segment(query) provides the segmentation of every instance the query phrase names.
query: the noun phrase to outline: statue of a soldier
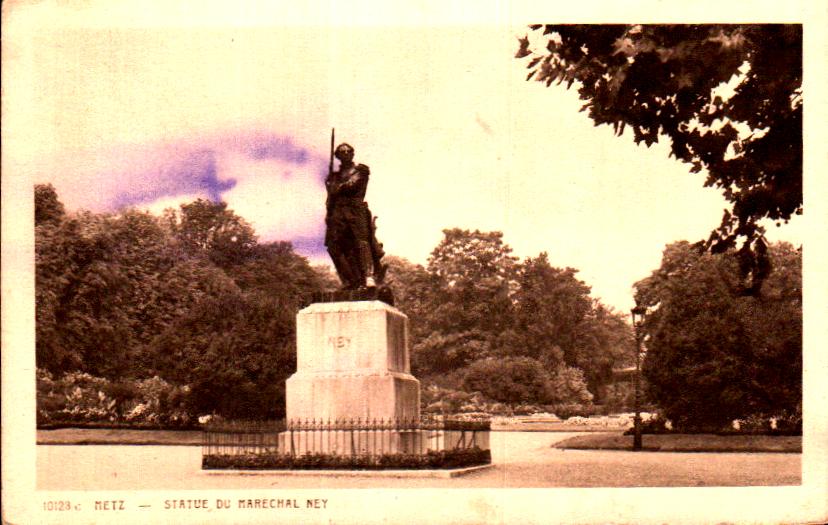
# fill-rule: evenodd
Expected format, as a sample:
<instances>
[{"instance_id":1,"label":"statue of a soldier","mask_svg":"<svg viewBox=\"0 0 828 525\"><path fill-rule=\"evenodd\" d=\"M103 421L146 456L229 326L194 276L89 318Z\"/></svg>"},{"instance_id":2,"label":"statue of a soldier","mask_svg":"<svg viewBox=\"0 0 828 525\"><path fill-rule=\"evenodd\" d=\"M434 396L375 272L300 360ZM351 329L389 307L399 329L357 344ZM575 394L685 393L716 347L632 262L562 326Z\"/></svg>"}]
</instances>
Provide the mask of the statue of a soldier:
<instances>
[{"instance_id":1,"label":"statue of a soldier","mask_svg":"<svg viewBox=\"0 0 828 525\"><path fill-rule=\"evenodd\" d=\"M334 155L340 162L339 169L334 172L331 165L326 183L327 195L326 233L325 244L345 290L357 290L383 284L387 266L380 261L384 255L381 244L375 238L375 220L364 199L366 193L370 172L368 166L361 164L354 164L354 148L344 142L336 148Z\"/></svg>"}]
</instances>

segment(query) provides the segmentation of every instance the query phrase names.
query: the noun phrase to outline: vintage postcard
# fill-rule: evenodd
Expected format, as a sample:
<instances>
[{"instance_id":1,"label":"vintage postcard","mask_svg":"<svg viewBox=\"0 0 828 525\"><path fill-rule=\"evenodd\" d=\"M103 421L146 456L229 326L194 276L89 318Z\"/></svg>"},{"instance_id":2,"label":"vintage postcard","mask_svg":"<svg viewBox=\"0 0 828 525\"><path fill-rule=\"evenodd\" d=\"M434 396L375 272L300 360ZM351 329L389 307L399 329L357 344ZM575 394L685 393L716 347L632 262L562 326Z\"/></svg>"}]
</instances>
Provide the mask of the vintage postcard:
<instances>
[{"instance_id":1,"label":"vintage postcard","mask_svg":"<svg viewBox=\"0 0 828 525\"><path fill-rule=\"evenodd\" d=\"M2 379L3 521L15 523L818 523L828 520L826 360L825 116L826 12L817 2L702 2L680 7L652 1L555 4L532 2L166 2L17 0L2 4Z\"/></svg>"}]
</instances>

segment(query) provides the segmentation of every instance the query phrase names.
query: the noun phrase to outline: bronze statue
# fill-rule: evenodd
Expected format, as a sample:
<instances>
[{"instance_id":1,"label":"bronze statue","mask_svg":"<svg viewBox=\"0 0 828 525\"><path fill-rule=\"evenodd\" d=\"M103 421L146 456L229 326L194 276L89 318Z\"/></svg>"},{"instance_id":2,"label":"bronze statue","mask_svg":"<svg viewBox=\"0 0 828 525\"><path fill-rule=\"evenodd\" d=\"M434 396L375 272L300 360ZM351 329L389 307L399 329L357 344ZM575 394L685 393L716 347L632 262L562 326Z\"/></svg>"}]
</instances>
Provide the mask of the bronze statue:
<instances>
[{"instance_id":1,"label":"bronze statue","mask_svg":"<svg viewBox=\"0 0 828 525\"><path fill-rule=\"evenodd\" d=\"M340 279L345 290L356 290L377 287L383 283L388 267L380 261L384 255L381 243L377 241L375 233L375 219L364 200L370 173L369 168L362 164L353 164L354 148L348 144L342 143L332 153L326 185L327 193L326 210L326 231L325 244ZM333 172L333 155L340 161L339 169ZM333 133L331 145L333 149Z\"/></svg>"}]
</instances>

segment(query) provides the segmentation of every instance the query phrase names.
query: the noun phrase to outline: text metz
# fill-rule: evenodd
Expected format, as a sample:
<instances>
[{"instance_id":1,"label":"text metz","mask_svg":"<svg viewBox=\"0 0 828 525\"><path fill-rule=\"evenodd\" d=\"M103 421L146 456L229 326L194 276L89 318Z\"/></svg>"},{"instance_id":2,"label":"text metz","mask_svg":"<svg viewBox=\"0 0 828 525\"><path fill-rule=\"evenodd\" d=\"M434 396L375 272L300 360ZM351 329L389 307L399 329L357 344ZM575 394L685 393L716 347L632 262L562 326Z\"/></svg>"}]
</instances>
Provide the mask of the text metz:
<instances>
[{"instance_id":1,"label":"text metz","mask_svg":"<svg viewBox=\"0 0 828 525\"><path fill-rule=\"evenodd\" d=\"M95 501L94 506L95 510L125 510L124 500L106 500L102 501Z\"/></svg>"}]
</instances>

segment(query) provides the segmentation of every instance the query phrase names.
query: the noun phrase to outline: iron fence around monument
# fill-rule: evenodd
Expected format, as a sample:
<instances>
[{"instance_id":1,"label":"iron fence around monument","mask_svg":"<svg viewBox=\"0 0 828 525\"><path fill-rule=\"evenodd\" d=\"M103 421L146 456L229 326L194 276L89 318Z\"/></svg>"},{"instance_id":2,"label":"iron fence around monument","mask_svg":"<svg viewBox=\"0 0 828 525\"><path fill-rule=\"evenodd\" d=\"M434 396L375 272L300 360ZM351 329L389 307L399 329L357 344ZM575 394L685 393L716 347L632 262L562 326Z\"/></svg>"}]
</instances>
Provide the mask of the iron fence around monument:
<instances>
[{"instance_id":1,"label":"iron fence around monument","mask_svg":"<svg viewBox=\"0 0 828 525\"><path fill-rule=\"evenodd\" d=\"M282 420L260 421L234 420L222 420L206 424L202 430L202 455L231 455L262 454L278 452L279 446L279 435L287 429L286 421Z\"/></svg>"},{"instance_id":2,"label":"iron fence around monument","mask_svg":"<svg viewBox=\"0 0 828 525\"><path fill-rule=\"evenodd\" d=\"M224 420L210 422L204 426L202 434L202 456L281 455L299 456L314 451L324 451L328 454L371 457L399 453L401 448L401 441L405 441L404 449L425 455L431 451L439 451L488 448L488 433L491 427L489 419L457 419L438 416L415 419L398 418L392 419L368 419L352 418L329 420L306 419L298 420L252 421Z\"/></svg>"}]
</instances>

